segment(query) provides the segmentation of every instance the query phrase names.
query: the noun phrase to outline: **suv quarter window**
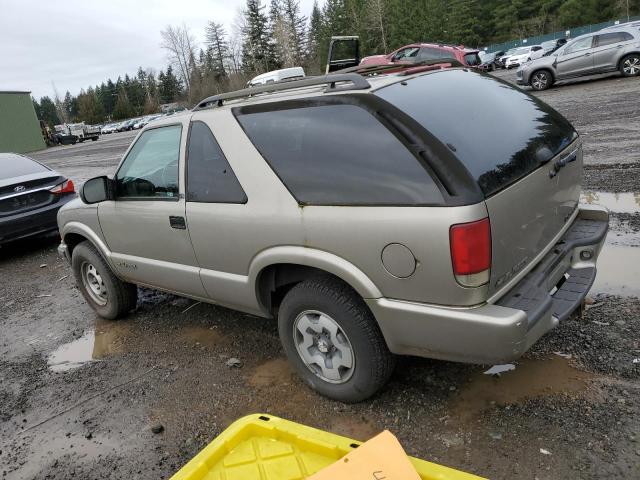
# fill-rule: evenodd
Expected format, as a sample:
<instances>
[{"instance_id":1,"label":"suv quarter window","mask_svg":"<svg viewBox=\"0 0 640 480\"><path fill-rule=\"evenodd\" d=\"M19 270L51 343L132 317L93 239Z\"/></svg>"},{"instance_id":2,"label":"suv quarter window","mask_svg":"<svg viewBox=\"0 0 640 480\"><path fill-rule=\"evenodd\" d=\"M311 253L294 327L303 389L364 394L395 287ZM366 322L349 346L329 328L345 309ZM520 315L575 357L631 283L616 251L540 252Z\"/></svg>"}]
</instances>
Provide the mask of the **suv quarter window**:
<instances>
[{"instance_id":1,"label":"suv quarter window","mask_svg":"<svg viewBox=\"0 0 640 480\"><path fill-rule=\"evenodd\" d=\"M593 36L590 36L576 41L570 45L564 50L563 54L569 54L573 53L577 51L588 49L592 47L593 40Z\"/></svg>"},{"instance_id":2,"label":"suv quarter window","mask_svg":"<svg viewBox=\"0 0 640 480\"><path fill-rule=\"evenodd\" d=\"M209 127L203 121L193 121L190 126L187 149L186 172L186 200L193 202L220 203L247 203L247 197L232 169Z\"/></svg>"},{"instance_id":3,"label":"suv quarter window","mask_svg":"<svg viewBox=\"0 0 640 480\"><path fill-rule=\"evenodd\" d=\"M442 205L442 194L426 169L395 135L367 110L357 105L346 103L320 105L316 102L298 103L287 109L283 104L272 107L278 109L254 112L250 109L235 109L234 113L248 137L298 202L304 205Z\"/></svg>"},{"instance_id":4,"label":"suv quarter window","mask_svg":"<svg viewBox=\"0 0 640 480\"><path fill-rule=\"evenodd\" d=\"M178 200L179 190L179 162L182 125L170 125L150 129L143 132L128 153L115 177L117 197L121 199L170 200Z\"/></svg>"},{"instance_id":5,"label":"suv quarter window","mask_svg":"<svg viewBox=\"0 0 640 480\"><path fill-rule=\"evenodd\" d=\"M617 43L625 42L633 40L633 36L627 32L616 32L612 33L608 33L602 34L597 36L597 46L605 46Z\"/></svg>"}]
</instances>

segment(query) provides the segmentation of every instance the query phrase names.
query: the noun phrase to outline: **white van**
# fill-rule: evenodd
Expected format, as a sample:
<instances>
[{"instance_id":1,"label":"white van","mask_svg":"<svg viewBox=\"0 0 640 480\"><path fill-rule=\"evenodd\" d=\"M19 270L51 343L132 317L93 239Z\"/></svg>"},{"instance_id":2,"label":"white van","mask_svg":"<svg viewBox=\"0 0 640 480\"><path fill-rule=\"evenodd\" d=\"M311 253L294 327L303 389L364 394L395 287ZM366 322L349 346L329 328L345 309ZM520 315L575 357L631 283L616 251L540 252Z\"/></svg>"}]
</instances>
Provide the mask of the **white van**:
<instances>
[{"instance_id":1,"label":"white van","mask_svg":"<svg viewBox=\"0 0 640 480\"><path fill-rule=\"evenodd\" d=\"M263 85L284 80L288 80L304 78L306 76L302 67L294 67L272 71L256 76L246 85L250 87Z\"/></svg>"}]
</instances>

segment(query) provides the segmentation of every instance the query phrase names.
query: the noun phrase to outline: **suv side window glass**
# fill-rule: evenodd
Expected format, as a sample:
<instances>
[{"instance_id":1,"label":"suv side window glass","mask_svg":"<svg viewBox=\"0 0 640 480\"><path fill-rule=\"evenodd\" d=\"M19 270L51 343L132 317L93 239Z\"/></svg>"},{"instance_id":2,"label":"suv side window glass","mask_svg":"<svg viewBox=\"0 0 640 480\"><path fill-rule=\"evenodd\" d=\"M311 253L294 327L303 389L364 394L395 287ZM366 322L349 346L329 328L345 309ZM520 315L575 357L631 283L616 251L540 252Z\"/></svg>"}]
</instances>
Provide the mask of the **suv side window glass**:
<instances>
[{"instance_id":1,"label":"suv side window glass","mask_svg":"<svg viewBox=\"0 0 640 480\"><path fill-rule=\"evenodd\" d=\"M420 49L417 47L411 47L400 50L395 56L394 54L393 60L396 61L408 59L417 57L418 54Z\"/></svg>"},{"instance_id":2,"label":"suv side window glass","mask_svg":"<svg viewBox=\"0 0 640 480\"><path fill-rule=\"evenodd\" d=\"M315 205L409 205L442 204L443 198L437 186L421 163L389 130L367 111L355 105L341 104L335 105L310 106L254 113L241 113L236 116L250 139L275 172L299 203Z\"/></svg>"},{"instance_id":3,"label":"suv side window glass","mask_svg":"<svg viewBox=\"0 0 640 480\"><path fill-rule=\"evenodd\" d=\"M187 201L215 203L246 203L247 197L217 142L208 126L203 121L194 121L191 125L187 150Z\"/></svg>"},{"instance_id":4,"label":"suv side window glass","mask_svg":"<svg viewBox=\"0 0 640 480\"><path fill-rule=\"evenodd\" d=\"M586 49L591 48L592 44L593 37L590 36L576 41L570 45L564 50L564 54L568 54L573 53L577 51Z\"/></svg>"},{"instance_id":5,"label":"suv side window glass","mask_svg":"<svg viewBox=\"0 0 640 480\"><path fill-rule=\"evenodd\" d=\"M609 33L598 35L597 40L598 38L598 46L605 46L617 43L625 42L633 39L632 35L626 32L616 32L612 33Z\"/></svg>"},{"instance_id":6,"label":"suv side window glass","mask_svg":"<svg viewBox=\"0 0 640 480\"><path fill-rule=\"evenodd\" d=\"M424 47L422 48L421 48L419 56L420 60L435 60L441 58L441 53L440 49L429 47Z\"/></svg>"},{"instance_id":7,"label":"suv side window glass","mask_svg":"<svg viewBox=\"0 0 640 480\"><path fill-rule=\"evenodd\" d=\"M181 131L182 125L172 125L165 127L155 128L143 132L126 157L116 176L116 182L117 196L127 198L164 199L178 197L178 179Z\"/></svg>"}]
</instances>

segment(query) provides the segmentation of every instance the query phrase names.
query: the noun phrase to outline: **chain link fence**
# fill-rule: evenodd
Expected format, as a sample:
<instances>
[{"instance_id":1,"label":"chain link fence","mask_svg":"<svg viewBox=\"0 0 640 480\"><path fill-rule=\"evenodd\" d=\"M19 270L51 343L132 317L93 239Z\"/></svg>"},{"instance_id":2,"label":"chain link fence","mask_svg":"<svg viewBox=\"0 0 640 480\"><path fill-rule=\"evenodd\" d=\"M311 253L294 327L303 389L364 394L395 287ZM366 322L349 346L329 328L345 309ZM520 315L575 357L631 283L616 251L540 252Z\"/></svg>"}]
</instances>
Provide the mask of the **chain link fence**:
<instances>
[{"instance_id":1,"label":"chain link fence","mask_svg":"<svg viewBox=\"0 0 640 480\"><path fill-rule=\"evenodd\" d=\"M570 39L584 34L598 31L609 26L625 23L629 21L635 21L640 20L640 16L632 16L601 23L588 25L542 35L490 45L484 48L486 52L491 53L497 51L506 51L512 48L523 46L537 45L545 41L554 40L562 38Z\"/></svg>"}]
</instances>

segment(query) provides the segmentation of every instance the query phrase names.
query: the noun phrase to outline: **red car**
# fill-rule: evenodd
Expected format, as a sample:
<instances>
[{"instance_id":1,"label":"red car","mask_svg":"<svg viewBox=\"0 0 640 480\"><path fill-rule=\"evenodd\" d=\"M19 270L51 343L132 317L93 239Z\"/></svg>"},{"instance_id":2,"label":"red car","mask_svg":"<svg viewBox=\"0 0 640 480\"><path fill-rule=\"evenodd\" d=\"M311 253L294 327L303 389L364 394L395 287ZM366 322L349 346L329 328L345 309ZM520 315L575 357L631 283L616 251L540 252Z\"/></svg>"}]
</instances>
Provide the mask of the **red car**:
<instances>
[{"instance_id":1,"label":"red car","mask_svg":"<svg viewBox=\"0 0 640 480\"><path fill-rule=\"evenodd\" d=\"M445 64L447 59L454 59L466 66L478 68L482 62L479 56L479 50L473 49L468 49L463 46L456 46L440 44L420 43L416 43L401 48L387 55L379 55L364 57L359 65L380 65L407 64L442 59Z\"/></svg>"}]
</instances>

